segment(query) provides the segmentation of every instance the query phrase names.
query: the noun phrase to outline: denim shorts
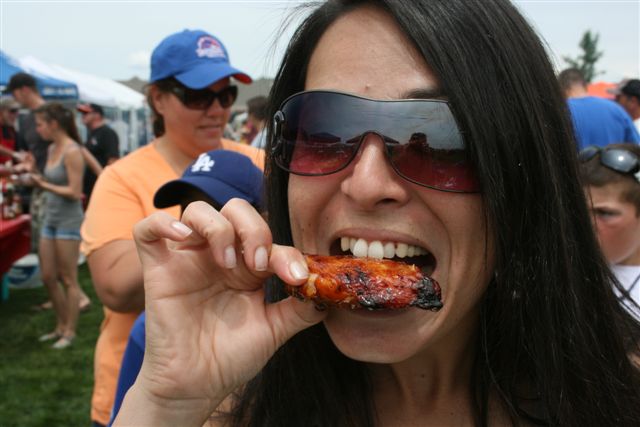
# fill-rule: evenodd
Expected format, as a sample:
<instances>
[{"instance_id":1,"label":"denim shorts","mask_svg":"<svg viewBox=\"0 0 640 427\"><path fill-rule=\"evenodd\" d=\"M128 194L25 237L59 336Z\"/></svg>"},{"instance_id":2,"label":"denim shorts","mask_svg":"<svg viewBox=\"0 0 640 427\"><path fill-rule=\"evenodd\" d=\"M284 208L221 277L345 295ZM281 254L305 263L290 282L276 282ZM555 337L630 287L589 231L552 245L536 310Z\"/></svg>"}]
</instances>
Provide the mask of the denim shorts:
<instances>
[{"instance_id":1,"label":"denim shorts","mask_svg":"<svg viewBox=\"0 0 640 427\"><path fill-rule=\"evenodd\" d=\"M47 225L43 225L41 229L40 236L41 238L53 240L53 239L62 240L81 240L80 229L65 229L53 226Z\"/></svg>"}]
</instances>

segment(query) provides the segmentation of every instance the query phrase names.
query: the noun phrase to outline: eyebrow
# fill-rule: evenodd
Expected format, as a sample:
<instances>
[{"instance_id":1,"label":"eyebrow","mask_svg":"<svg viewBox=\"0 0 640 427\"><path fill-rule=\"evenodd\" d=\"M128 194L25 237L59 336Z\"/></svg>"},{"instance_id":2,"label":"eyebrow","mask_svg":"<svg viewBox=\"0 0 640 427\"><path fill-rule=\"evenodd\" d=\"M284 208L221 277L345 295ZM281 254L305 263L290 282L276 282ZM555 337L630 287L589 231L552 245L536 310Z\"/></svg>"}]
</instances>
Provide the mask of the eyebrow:
<instances>
[{"instance_id":1,"label":"eyebrow","mask_svg":"<svg viewBox=\"0 0 640 427\"><path fill-rule=\"evenodd\" d=\"M402 98L407 99L439 99L446 100L447 98L445 94L438 88L424 88L409 90L403 94Z\"/></svg>"}]
</instances>

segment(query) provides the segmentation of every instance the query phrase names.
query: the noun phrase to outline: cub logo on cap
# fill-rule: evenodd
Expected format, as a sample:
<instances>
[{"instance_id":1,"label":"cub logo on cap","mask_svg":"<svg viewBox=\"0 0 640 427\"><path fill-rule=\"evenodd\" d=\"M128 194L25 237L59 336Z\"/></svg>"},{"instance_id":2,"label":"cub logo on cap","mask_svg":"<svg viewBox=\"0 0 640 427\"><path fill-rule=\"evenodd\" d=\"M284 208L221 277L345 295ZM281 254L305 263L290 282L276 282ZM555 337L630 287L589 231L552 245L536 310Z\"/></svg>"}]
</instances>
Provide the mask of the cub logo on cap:
<instances>
[{"instance_id":1,"label":"cub logo on cap","mask_svg":"<svg viewBox=\"0 0 640 427\"><path fill-rule=\"evenodd\" d=\"M195 173L200 172L210 172L212 167L216 162L210 158L208 154L204 153L206 154L201 154L191 168L191 171Z\"/></svg>"},{"instance_id":2,"label":"cub logo on cap","mask_svg":"<svg viewBox=\"0 0 640 427\"><path fill-rule=\"evenodd\" d=\"M198 48L196 50L198 57L217 58L215 57L227 58L221 45L217 40L210 36L203 36L198 39L197 44Z\"/></svg>"}]
</instances>

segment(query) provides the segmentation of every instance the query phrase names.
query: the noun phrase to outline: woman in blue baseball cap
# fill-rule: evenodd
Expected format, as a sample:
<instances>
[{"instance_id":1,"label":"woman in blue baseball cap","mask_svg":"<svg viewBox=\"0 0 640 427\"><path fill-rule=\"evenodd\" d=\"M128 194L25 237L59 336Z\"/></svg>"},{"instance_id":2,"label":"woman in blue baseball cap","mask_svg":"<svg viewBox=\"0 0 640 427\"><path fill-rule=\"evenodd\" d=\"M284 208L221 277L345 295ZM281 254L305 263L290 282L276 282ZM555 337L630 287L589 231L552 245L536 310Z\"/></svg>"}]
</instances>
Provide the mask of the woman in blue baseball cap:
<instances>
[{"instance_id":1,"label":"woman in blue baseball cap","mask_svg":"<svg viewBox=\"0 0 640 427\"><path fill-rule=\"evenodd\" d=\"M179 177L184 169L202 153L217 149L226 149L245 155L258 167L263 168L263 151L222 138L237 92L235 81L247 84L251 83L251 77L230 65L228 51L219 39L201 30L185 30L168 36L154 49L151 59L151 73L147 90L147 100L153 112L155 139L145 146L107 167L96 183L82 228L83 245L97 293L106 308L104 322L95 353L95 378L92 402L92 421L98 425L107 425L114 397L118 372L129 332L137 315L144 309L144 293L141 267L134 244L131 230L136 222L158 210L153 204L153 195L162 185ZM179 219L179 209L175 207L164 210Z\"/></svg>"}]
</instances>

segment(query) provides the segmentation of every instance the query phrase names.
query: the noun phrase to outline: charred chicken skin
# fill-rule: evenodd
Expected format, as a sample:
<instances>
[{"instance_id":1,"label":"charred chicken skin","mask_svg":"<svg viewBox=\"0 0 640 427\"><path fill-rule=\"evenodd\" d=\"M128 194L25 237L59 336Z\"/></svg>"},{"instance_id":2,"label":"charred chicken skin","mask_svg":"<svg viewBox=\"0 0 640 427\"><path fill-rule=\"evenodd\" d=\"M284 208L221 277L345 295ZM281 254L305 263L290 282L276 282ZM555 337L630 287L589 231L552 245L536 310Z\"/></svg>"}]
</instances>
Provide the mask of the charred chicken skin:
<instances>
[{"instance_id":1,"label":"charred chicken skin","mask_svg":"<svg viewBox=\"0 0 640 427\"><path fill-rule=\"evenodd\" d=\"M331 256L305 255L310 274L308 281L301 286L286 286L286 290L290 295L305 300L311 300L322 306L336 306L354 309L358 308L377 309L397 309L409 307L415 307L437 311L442 307L440 286L435 280L423 274L417 266L386 259L360 258L349 256Z\"/></svg>"}]
</instances>

